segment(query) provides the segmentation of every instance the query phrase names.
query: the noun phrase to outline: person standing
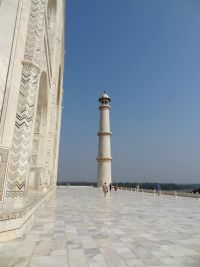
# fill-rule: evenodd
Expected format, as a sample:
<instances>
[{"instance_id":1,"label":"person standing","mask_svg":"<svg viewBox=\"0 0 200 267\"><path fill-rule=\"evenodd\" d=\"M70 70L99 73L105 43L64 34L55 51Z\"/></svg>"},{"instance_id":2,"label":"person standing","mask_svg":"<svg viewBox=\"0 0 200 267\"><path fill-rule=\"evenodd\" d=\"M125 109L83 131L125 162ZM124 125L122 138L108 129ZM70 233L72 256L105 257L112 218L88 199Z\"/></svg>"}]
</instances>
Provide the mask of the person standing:
<instances>
[{"instance_id":1,"label":"person standing","mask_svg":"<svg viewBox=\"0 0 200 267\"><path fill-rule=\"evenodd\" d=\"M158 196L162 195L161 194L161 187L159 183L157 183L156 187Z\"/></svg>"},{"instance_id":2,"label":"person standing","mask_svg":"<svg viewBox=\"0 0 200 267\"><path fill-rule=\"evenodd\" d=\"M119 187L117 183L114 187L115 191L117 191Z\"/></svg>"},{"instance_id":3,"label":"person standing","mask_svg":"<svg viewBox=\"0 0 200 267\"><path fill-rule=\"evenodd\" d=\"M112 184L110 182L109 187L110 192L112 189Z\"/></svg>"},{"instance_id":4,"label":"person standing","mask_svg":"<svg viewBox=\"0 0 200 267\"><path fill-rule=\"evenodd\" d=\"M108 188L106 183L103 185L103 189L104 197L106 197L106 195L108 192Z\"/></svg>"}]
</instances>

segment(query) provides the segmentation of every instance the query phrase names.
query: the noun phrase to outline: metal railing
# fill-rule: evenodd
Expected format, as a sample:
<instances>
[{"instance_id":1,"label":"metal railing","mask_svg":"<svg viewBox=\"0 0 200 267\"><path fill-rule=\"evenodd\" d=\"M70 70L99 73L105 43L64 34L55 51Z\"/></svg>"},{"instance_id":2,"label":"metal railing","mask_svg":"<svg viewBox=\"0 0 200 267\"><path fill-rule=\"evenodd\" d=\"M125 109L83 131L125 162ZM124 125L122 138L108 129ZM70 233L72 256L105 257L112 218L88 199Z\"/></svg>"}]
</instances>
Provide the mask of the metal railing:
<instances>
[{"instance_id":1,"label":"metal railing","mask_svg":"<svg viewBox=\"0 0 200 267\"><path fill-rule=\"evenodd\" d=\"M185 197L196 198L198 201L200 198L200 196L198 192L196 193L191 193L179 191L174 190L176 191L160 190L160 191L148 189L138 188L122 187L117 188L120 190L124 190L128 191L137 192L149 193L157 195L169 195L177 197Z\"/></svg>"}]
</instances>

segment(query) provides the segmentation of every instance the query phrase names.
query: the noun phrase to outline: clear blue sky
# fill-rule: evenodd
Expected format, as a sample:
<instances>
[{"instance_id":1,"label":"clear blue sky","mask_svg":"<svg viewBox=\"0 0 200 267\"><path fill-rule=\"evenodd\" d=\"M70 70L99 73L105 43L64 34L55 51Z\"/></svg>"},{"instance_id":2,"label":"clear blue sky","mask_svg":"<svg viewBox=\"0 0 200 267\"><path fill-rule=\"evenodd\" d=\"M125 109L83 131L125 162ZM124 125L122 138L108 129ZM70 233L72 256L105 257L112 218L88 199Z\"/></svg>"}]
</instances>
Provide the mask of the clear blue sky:
<instances>
[{"instance_id":1,"label":"clear blue sky","mask_svg":"<svg viewBox=\"0 0 200 267\"><path fill-rule=\"evenodd\" d=\"M96 181L96 160L98 144L97 132L99 119L98 98L102 91L106 90L112 99L111 119L113 168L113 181L131 181L174 182L183 183L200 182L200 0L71 0L67 0L66 29L66 51L64 85L64 103L59 164L59 180L84 181Z\"/></svg>"}]
</instances>

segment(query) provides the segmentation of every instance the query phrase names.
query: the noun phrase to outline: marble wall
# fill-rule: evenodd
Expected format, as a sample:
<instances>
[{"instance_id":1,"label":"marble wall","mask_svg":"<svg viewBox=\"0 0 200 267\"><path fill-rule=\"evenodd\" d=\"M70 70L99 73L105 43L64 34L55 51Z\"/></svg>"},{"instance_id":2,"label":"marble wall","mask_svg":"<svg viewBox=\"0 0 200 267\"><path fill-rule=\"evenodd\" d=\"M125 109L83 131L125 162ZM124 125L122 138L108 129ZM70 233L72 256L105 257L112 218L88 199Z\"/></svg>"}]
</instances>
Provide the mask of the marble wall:
<instances>
[{"instance_id":1,"label":"marble wall","mask_svg":"<svg viewBox=\"0 0 200 267\"><path fill-rule=\"evenodd\" d=\"M18 2L20 1L14 0L16 1L10 0L5 0L0 2L0 37L1 35L0 42L0 73L0 111L1 113L3 101L5 89L8 70L9 64L10 62L11 50L13 42L15 27L17 12L18 6Z\"/></svg>"},{"instance_id":2,"label":"marble wall","mask_svg":"<svg viewBox=\"0 0 200 267\"><path fill-rule=\"evenodd\" d=\"M63 90L62 86L64 63L64 21L65 1L49 0L28 0L24 1L2 0L0 7L0 28L0 66L1 70L0 77L0 106L1 110L0 131L0 145L4 151L7 151L7 159L6 164L2 165L0 160L0 171L5 174L0 179L0 199L5 207L20 207L25 205L27 198L29 192L46 192L56 185L57 175L57 164L58 160L60 128Z\"/></svg>"}]
</instances>

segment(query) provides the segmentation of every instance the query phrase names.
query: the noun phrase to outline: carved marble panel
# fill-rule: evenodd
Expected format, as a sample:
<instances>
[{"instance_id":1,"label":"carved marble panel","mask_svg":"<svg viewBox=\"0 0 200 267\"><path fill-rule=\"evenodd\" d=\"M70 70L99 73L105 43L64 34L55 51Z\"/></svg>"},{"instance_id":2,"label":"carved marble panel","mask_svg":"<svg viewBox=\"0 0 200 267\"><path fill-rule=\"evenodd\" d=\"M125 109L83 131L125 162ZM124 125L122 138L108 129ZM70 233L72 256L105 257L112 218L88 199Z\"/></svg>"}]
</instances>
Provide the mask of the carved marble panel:
<instances>
[{"instance_id":1,"label":"carved marble panel","mask_svg":"<svg viewBox=\"0 0 200 267\"><path fill-rule=\"evenodd\" d=\"M0 147L0 201L2 201L4 189L5 181L7 170L7 165L9 154L9 149Z\"/></svg>"},{"instance_id":2,"label":"carved marble panel","mask_svg":"<svg viewBox=\"0 0 200 267\"><path fill-rule=\"evenodd\" d=\"M36 155L32 155L31 162L32 165L35 166L37 165L37 156Z\"/></svg>"},{"instance_id":3,"label":"carved marble panel","mask_svg":"<svg viewBox=\"0 0 200 267\"><path fill-rule=\"evenodd\" d=\"M39 140L34 140L33 143L33 149L34 151L38 151L39 145Z\"/></svg>"}]
</instances>

